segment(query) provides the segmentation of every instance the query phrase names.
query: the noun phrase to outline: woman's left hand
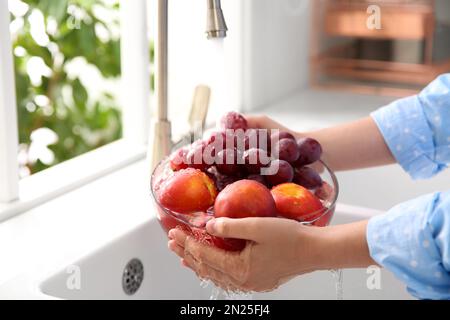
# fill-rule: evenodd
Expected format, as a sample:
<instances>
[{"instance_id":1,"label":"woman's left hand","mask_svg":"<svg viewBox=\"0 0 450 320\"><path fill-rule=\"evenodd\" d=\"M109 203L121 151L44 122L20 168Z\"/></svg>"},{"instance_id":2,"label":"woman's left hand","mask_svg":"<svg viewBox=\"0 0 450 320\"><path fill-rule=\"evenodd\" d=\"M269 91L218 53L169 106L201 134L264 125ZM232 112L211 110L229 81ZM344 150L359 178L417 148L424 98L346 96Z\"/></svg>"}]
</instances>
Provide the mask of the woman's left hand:
<instances>
[{"instance_id":1,"label":"woman's left hand","mask_svg":"<svg viewBox=\"0 0 450 320\"><path fill-rule=\"evenodd\" d=\"M277 218L252 218L236 219L218 218L207 223L207 232L217 237L244 239L248 240L246 248L240 252L228 252L196 241L186 233L178 229L172 229L169 233L169 248L182 258L182 263L193 270L201 278L212 280L215 284L225 289L260 292L273 290L290 279L300 274L307 273L318 269L322 260L319 256L322 251L320 247L322 245L320 228L313 228L300 225L297 221Z\"/></svg>"}]
</instances>

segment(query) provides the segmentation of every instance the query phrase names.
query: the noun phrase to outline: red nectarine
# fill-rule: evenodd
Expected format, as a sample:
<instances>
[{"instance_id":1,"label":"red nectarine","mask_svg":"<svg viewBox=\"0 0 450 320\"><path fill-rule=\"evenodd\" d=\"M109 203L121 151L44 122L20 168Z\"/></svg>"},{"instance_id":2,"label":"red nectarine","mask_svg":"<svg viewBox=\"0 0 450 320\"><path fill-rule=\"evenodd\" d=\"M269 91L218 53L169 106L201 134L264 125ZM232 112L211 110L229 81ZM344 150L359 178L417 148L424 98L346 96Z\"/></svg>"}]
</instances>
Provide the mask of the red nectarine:
<instances>
[{"instance_id":1,"label":"red nectarine","mask_svg":"<svg viewBox=\"0 0 450 320\"><path fill-rule=\"evenodd\" d=\"M165 181L161 186L158 193L158 200L162 206L174 212L187 214L198 211L205 211L214 204L217 193L214 183L207 175L199 170L188 168L176 172Z\"/></svg>"},{"instance_id":2,"label":"red nectarine","mask_svg":"<svg viewBox=\"0 0 450 320\"><path fill-rule=\"evenodd\" d=\"M278 213L282 216L288 218L303 221L312 219L312 216L317 217L313 214L323 212L324 207L319 199L307 189L294 183L286 183L277 186L272 189L271 192L275 202Z\"/></svg>"},{"instance_id":3,"label":"red nectarine","mask_svg":"<svg viewBox=\"0 0 450 320\"><path fill-rule=\"evenodd\" d=\"M274 200L268 188L262 184L253 180L240 180L229 185L223 190L220 192L216 199L214 207L215 216L218 217L238 218L255 217L272 217L276 215L276 209Z\"/></svg>"}]
</instances>

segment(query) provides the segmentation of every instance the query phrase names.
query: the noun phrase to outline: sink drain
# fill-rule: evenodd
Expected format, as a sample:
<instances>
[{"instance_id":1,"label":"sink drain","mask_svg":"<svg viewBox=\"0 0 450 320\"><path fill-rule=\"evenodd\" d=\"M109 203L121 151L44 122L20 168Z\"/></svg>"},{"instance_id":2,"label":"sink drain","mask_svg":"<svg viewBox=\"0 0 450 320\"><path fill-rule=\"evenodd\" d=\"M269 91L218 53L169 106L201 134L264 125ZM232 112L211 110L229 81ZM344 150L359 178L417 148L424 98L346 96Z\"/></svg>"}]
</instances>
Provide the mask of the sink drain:
<instances>
[{"instance_id":1,"label":"sink drain","mask_svg":"<svg viewBox=\"0 0 450 320\"><path fill-rule=\"evenodd\" d=\"M128 295L132 295L136 293L140 287L144 278L144 268L142 262L138 259L133 259L129 261L125 267L122 278L122 285L124 292Z\"/></svg>"}]
</instances>

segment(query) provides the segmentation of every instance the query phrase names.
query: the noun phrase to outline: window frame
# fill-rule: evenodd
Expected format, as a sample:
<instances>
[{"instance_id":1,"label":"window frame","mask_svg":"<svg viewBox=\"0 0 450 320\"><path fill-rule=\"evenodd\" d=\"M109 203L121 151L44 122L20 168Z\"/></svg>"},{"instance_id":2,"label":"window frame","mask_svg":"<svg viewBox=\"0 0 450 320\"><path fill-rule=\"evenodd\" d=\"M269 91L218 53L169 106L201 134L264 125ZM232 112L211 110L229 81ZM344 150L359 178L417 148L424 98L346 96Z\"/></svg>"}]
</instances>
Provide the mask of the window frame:
<instances>
[{"instance_id":1,"label":"window frame","mask_svg":"<svg viewBox=\"0 0 450 320\"><path fill-rule=\"evenodd\" d=\"M92 181L137 161L144 159L146 154L150 122L150 65L147 11L147 0L120 0L121 44L121 84L122 96L126 98L121 101L122 111L123 138L117 141L57 165L26 178L19 180L18 150L19 145L18 136L18 125L12 45L9 25L10 21L8 1L0 1L0 189L0 222L5 220L82 186Z\"/></svg>"},{"instance_id":2,"label":"window frame","mask_svg":"<svg viewBox=\"0 0 450 320\"><path fill-rule=\"evenodd\" d=\"M18 155L18 131L14 74L12 50L12 45L4 45L7 44L12 44L9 30L9 24L10 20L7 0L0 2L0 178L0 202L10 202L16 200L19 195L18 185L19 181L17 153Z\"/></svg>"}]
</instances>

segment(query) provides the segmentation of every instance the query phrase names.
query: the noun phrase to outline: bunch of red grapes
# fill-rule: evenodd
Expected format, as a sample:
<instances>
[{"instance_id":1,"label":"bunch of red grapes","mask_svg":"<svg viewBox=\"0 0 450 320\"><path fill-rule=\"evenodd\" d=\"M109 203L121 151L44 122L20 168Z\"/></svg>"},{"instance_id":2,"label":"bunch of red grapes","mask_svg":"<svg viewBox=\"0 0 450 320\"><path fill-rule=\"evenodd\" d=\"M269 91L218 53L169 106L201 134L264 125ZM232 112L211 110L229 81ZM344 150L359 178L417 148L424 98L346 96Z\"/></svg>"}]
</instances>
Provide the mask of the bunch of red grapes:
<instances>
[{"instance_id":1,"label":"bunch of red grapes","mask_svg":"<svg viewBox=\"0 0 450 320\"><path fill-rule=\"evenodd\" d=\"M170 156L170 166L175 171L188 168L198 169L209 175L215 183L219 192L228 185L242 179L255 180L270 188L280 184L293 182L308 189L315 189L322 186L322 180L320 176L315 170L308 166L321 158L322 148L318 141L311 138L304 138L296 139L290 132L281 132L277 130L270 134L268 130L249 128L246 119L240 114L236 112L229 112L220 119L217 130L210 132L203 140L198 140L191 145L180 149Z\"/></svg>"}]
</instances>

